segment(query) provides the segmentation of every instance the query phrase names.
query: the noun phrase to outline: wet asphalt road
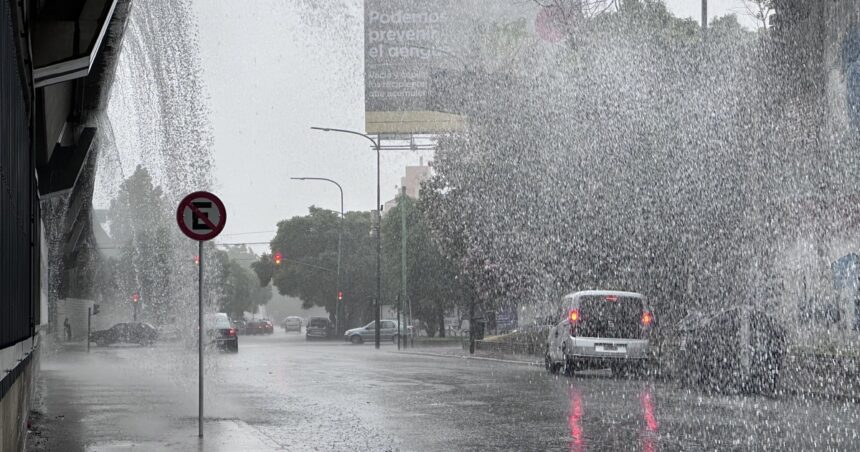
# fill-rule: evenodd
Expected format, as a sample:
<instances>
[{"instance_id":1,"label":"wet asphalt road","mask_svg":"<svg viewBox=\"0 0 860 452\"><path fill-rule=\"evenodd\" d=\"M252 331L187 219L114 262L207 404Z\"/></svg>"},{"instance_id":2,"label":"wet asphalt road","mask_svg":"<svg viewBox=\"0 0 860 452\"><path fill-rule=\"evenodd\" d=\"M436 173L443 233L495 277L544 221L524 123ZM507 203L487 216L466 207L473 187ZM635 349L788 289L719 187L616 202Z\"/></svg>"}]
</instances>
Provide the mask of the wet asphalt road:
<instances>
[{"instance_id":1,"label":"wet asphalt road","mask_svg":"<svg viewBox=\"0 0 860 452\"><path fill-rule=\"evenodd\" d=\"M378 352L370 345L357 346L334 342L306 342L303 336L278 331L272 336L242 336L239 354L215 353L208 355L206 413L209 424L235 423L260 439L258 448L272 450L528 451L551 450L591 451L722 450L860 450L860 410L855 403L786 397L778 399L735 396L710 396L679 388L675 384L633 379L614 379L604 372L592 372L571 378L547 375L542 368L508 363L399 353L388 343ZM148 437L196 434L196 356L176 345L160 345L152 348L110 347L76 358L69 354L44 360L41 384L46 393L42 408L48 420L64 409L69 420L59 429L47 429L41 450L52 450L52 444L106 444L117 437L131 438L145 446ZM182 441L162 440L158 447L187 450ZM122 450L90 447L86 450Z\"/></svg>"}]
</instances>

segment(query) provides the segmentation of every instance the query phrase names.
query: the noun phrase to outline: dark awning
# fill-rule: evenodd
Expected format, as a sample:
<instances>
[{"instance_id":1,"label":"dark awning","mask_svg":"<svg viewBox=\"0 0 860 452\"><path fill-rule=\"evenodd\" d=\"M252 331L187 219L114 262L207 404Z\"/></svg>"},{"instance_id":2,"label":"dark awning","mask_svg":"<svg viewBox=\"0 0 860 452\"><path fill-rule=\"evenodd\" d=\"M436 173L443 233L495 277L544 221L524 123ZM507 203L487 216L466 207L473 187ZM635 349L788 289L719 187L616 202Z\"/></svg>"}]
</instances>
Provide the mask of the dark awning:
<instances>
[{"instance_id":1,"label":"dark awning","mask_svg":"<svg viewBox=\"0 0 860 452\"><path fill-rule=\"evenodd\" d=\"M75 186L83 167L86 162L95 137L96 128L84 128L76 144L72 146L59 146L52 152L51 159L47 165L38 168L39 194L42 199L55 196L66 194Z\"/></svg>"},{"instance_id":2,"label":"dark awning","mask_svg":"<svg viewBox=\"0 0 860 452\"><path fill-rule=\"evenodd\" d=\"M44 14L37 17L33 27L32 41L34 65L33 78L36 88L87 76L93 64L117 4L117 0L54 0L60 4L55 8L44 8L52 14Z\"/></svg>"}]
</instances>

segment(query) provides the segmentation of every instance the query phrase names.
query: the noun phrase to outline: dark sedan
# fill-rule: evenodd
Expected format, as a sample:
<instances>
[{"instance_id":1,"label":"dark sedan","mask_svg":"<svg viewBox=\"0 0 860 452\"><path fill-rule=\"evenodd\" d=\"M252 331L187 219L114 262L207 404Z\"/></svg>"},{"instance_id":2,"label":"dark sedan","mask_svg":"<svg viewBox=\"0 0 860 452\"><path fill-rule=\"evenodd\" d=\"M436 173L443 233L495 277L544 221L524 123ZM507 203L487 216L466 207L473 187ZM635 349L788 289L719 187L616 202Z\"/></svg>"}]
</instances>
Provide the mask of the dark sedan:
<instances>
[{"instance_id":1,"label":"dark sedan","mask_svg":"<svg viewBox=\"0 0 860 452\"><path fill-rule=\"evenodd\" d=\"M693 313L681 321L679 327L680 350L679 375L681 382L687 385L698 386L711 391L735 393L774 393L777 389L786 349L786 329L773 314L761 308L743 307L734 307L721 310L715 313Z\"/></svg>"},{"instance_id":2,"label":"dark sedan","mask_svg":"<svg viewBox=\"0 0 860 452\"><path fill-rule=\"evenodd\" d=\"M152 326L146 323L138 322L132 322L128 323L119 323L106 330L100 330L91 332L90 337L90 342L94 342L99 346L105 346L118 343L129 343L143 345L150 345L155 342L158 336L157 330Z\"/></svg>"},{"instance_id":3,"label":"dark sedan","mask_svg":"<svg viewBox=\"0 0 860 452\"><path fill-rule=\"evenodd\" d=\"M238 338L237 331L233 326L229 318L226 313L217 313L210 317L207 322L207 332L210 340L216 344L219 349L236 353L238 352Z\"/></svg>"},{"instance_id":4,"label":"dark sedan","mask_svg":"<svg viewBox=\"0 0 860 452\"><path fill-rule=\"evenodd\" d=\"M268 320L254 320L247 323L246 328L246 334L256 335L261 334L273 334L274 328L272 322Z\"/></svg>"}]
</instances>

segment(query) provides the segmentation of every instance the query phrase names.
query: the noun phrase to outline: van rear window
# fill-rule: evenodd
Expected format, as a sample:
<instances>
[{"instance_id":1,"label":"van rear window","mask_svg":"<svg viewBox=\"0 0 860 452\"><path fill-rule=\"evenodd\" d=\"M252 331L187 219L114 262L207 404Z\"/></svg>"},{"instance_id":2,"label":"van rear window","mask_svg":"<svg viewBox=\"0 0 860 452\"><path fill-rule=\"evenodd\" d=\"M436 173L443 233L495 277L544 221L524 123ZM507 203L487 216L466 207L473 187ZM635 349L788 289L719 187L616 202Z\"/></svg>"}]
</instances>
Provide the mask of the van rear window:
<instances>
[{"instance_id":1,"label":"van rear window","mask_svg":"<svg viewBox=\"0 0 860 452\"><path fill-rule=\"evenodd\" d=\"M586 337L599 337L632 339L641 337L640 323L643 310L643 300L638 298L609 296L588 296L580 299L580 309L579 335Z\"/></svg>"}]
</instances>

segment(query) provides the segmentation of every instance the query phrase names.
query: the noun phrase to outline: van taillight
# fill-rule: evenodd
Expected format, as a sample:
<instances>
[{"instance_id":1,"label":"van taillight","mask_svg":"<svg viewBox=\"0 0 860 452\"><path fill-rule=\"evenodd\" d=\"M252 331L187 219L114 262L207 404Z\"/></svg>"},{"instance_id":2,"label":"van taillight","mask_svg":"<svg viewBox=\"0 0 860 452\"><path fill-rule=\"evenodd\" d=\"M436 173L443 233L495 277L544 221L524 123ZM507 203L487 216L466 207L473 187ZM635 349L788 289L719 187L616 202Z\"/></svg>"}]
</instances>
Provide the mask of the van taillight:
<instances>
[{"instance_id":1,"label":"van taillight","mask_svg":"<svg viewBox=\"0 0 860 452\"><path fill-rule=\"evenodd\" d=\"M641 322L643 326L649 326L653 323L653 318L652 314L648 311L644 311L642 315Z\"/></svg>"},{"instance_id":2,"label":"van taillight","mask_svg":"<svg viewBox=\"0 0 860 452\"><path fill-rule=\"evenodd\" d=\"M568 315L570 334L571 336L575 336L577 327L580 320L580 311L575 309L570 310Z\"/></svg>"},{"instance_id":3,"label":"van taillight","mask_svg":"<svg viewBox=\"0 0 860 452\"><path fill-rule=\"evenodd\" d=\"M232 328L231 327L228 331L228 336L235 336L236 332L236 330Z\"/></svg>"}]
</instances>

